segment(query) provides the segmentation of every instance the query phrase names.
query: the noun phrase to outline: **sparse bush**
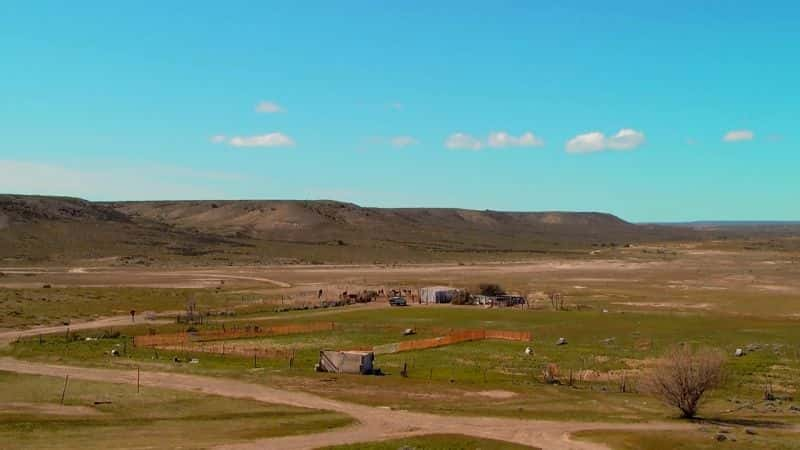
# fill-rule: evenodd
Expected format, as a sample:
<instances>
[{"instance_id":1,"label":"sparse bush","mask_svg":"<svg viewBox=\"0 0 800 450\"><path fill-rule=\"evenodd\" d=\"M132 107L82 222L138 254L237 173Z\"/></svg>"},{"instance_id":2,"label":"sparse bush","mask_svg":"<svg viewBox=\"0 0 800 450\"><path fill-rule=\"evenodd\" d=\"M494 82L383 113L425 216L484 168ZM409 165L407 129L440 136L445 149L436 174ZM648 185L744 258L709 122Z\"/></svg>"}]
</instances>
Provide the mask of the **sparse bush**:
<instances>
[{"instance_id":1,"label":"sparse bush","mask_svg":"<svg viewBox=\"0 0 800 450\"><path fill-rule=\"evenodd\" d=\"M488 296L494 296L505 295L505 291L499 284L491 283L483 283L479 285L481 295Z\"/></svg>"},{"instance_id":2,"label":"sparse bush","mask_svg":"<svg viewBox=\"0 0 800 450\"><path fill-rule=\"evenodd\" d=\"M655 396L668 405L678 408L684 418L691 418L696 415L700 400L706 392L720 385L724 377L725 356L720 350L705 348L696 350L686 345L671 348L656 366L643 378L641 386L643 391Z\"/></svg>"},{"instance_id":3,"label":"sparse bush","mask_svg":"<svg viewBox=\"0 0 800 450\"><path fill-rule=\"evenodd\" d=\"M545 367L542 373L543 377L545 383L550 384L559 384L560 382L559 378L560 374L560 370L558 365L553 363L548 363Z\"/></svg>"},{"instance_id":4,"label":"sparse bush","mask_svg":"<svg viewBox=\"0 0 800 450\"><path fill-rule=\"evenodd\" d=\"M121 335L120 331L112 330L104 330L100 338L105 339L116 339L120 337Z\"/></svg>"}]
</instances>

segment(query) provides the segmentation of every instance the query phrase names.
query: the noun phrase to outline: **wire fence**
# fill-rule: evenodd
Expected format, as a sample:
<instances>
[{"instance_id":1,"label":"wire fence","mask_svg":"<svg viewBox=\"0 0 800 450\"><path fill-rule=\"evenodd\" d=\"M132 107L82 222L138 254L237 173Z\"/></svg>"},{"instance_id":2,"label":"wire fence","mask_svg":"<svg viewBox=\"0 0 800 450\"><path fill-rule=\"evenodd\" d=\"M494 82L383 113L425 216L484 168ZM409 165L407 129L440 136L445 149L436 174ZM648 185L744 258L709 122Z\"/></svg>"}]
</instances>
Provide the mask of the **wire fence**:
<instances>
[{"instance_id":1,"label":"wire fence","mask_svg":"<svg viewBox=\"0 0 800 450\"><path fill-rule=\"evenodd\" d=\"M142 335L134 337L134 346L141 347L162 347L186 345L190 343L201 342L240 339L258 337L267 337L325 331L331 331L335 329L335 322L314 322L310 323L281 325L269 327L262 327L253 325L237 328L214 330L208 330L190 333L191 332L164 334Z\"/></svg>"},{"instance_id":2,"label":"wire fence","mask_svg":"<svg viewBox=\"0 0 800 450\"><path fill-rule=\"evenodd\" d=\"M376 346L371 350L377 355L382 354L390 354L408 351L421 350L446 346L464 342L491 339L518 341L526 342L532 340L531 332L525 331L485 330L460 330L451 332L445 336L423 339L419 339L387 344Z\"/></svg>"},{"instance_id":3,"label":"wire fence","mask_svg":"<svg viewBox=\"0 0 800 450\"><path fill-rule=\"evenodd\" d=\"M159 350L193 354L200 353L213 354L219 356L227 356L256 357L264 359L292 359L295 355L295 350L286 348L256 347L249 345L235 343L217 342L208 343L202 342L197 342L184 345L172 345L154 346Z\"/></svg>"}]
</instances>

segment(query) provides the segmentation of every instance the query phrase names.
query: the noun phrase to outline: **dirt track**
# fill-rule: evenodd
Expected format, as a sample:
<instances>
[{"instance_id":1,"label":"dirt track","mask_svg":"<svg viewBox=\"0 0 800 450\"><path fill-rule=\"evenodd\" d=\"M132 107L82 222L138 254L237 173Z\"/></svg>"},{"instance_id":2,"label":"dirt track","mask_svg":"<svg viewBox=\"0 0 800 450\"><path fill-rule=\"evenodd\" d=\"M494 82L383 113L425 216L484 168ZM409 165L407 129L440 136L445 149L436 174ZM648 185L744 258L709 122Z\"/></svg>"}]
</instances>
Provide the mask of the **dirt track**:
<instances>
[{"instance_id":1,"label":"dirt track","mask_svg":"<svg viewBox=\"0 0 800 450\"><path fill-rule=\"evenodd\" d=\"M453 433L507 441L555 450L579 449L605 449L604 445L570 440L570 433L586 430L695 430L695 425L679 423L644 423L636 424L589 422L556 422L483 417L455 417L391 410L337 401L302 392L280 390L261 385L226 379L182 374L155 372L141 372L141 385L146 386L200 392L234 398L248 398L264 402L335 411L349 415L359 422L355 425L318 434L263 439L245 443L225 445L220 448L245 450L256 449L289 450L316 448L320 446L353 443L435 433ZM85 368L34 363L3 357L0 361L0 370L29 374L60 376L67 374L71 377L88 380L131 384L136 382L136 372L107 369Z\"/></svg>"},{"instance_id":2,"label":"dirt track","mask_svg":"<svg viewBox=\"0 0 800 450\"><path fill-rule=\"evenodd\" d=\"M92 329L129 326L133 324L129 315L122 316L113 316L85 322L72 323L68 325L43 326L30 328L22 330L9 330L0 332L0 348L19 338L23 338L27 337L65 332L67 328L71 331L75 331ZM159 319L149 320L139 319L138 323L159 324L171 323L174 321L167 319Z\"/></svg>"}]
</instances>

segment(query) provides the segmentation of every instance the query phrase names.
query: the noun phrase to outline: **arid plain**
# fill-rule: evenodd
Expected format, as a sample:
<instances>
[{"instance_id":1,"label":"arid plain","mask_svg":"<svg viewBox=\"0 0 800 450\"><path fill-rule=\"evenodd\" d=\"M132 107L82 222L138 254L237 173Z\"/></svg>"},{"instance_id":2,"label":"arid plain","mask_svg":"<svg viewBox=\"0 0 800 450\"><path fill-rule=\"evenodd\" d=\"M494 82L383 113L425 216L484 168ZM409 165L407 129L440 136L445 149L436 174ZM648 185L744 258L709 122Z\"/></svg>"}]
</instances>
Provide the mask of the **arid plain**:
<instances>
[{"instance_id":1,"label":"arid plain","mask_svg":"<svg viewBox=\"0 0 800 450\"><path fill-rule=\"evenodd\" d=\"M46 239L59 239L49 252L27 259L7 253L0 271L0 377L0 438L18 448L143 448L399 448L638 448L796 448L800 421L800 284L800 250L792 227L649 227L642 237L634 234L637 226L620 225L631 239L623 241L616 224L583 243L562 233L543 248L506 248L501 234L484 234L494 249L476 249L484 228L463 226L462 250L434 248L436 237L427 238L425 247L395 242L366 251L379 261L351 263L346 255L376 241L370 238L357 242L348 221L340 231L326 226L335 244L281 241L298 253L300 260L249 261L245 250L270 248L272 241L256 231L208 243L217 253L193 252L145 257L146 245L137 245L134 254L112 254L125 246L86 247L90 233L73 242L53 230L88 229L86 216L19 213L19 207L5 209L13 232L28 235L30 248L45 249ZM725 356L725 379L703 397L697 416L689 420L645 389L643 381L675 346L714 348ZM485 339L406 351L377 353L374 360L382 376L315 372L321 350L371 350L417 340L433 340L472 330L530 334L528 342ZM420 303L420 288L441 285L477 295L490 284L525 300L517 306ZM118 217L110 221L94 215L87 222L126 238L144 229L198 246L219 231L185 229ZM226 239L239 241L236 260L215 263ZM408 298L407 307L389 306L390 291ZM548 228L555 217L564 222L570 215L544 216ZM415 227L394 232L424 237ZM110 436L123 431L130 437L121 442Z\"/></svg>"}]
</instances>

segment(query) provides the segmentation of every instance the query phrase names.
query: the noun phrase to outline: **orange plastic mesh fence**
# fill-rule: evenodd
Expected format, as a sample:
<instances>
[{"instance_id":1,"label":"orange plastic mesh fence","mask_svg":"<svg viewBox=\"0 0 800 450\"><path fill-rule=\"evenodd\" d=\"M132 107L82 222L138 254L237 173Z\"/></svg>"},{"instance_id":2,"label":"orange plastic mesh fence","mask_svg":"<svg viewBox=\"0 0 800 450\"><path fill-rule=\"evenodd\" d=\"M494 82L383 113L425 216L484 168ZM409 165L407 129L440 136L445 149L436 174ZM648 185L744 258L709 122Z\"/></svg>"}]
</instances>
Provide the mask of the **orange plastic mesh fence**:
<instances>
[{"instance_id":1,"label":"orange plastic mesh fence","mask_svg":"<svg viewBox=\"0 0 800 450\"><path fill-rule=\"evenodd\" d=\"M511 340L512 341L531 341L532 336L530 331L518 331L496 330L485 330L486 335L485 338L488 339Z\"/></svg>"},{"instance_id":2,"label":"orange plastic mesh fence","mask_svg":"<svg viewBox=\"0 0 800 450\"><path fill-rule=\"evenodd\" d=\"M375 351L381 353L393 353L416 350L420 350L445 346L463 342L488 339L494 339L520 341L531 341L531 332L527 331L482 330L460 330L454 331L445 336L423 339L413 340L375 347Z\"/></svg>"},{"instance_id":3,"label":"orange plastic mesh fence","mask_svg":"<svg viewBox=\"0 0 800 450\"><path fill-rule=\"evenodd\" d=\"M192 353L203 353L214 354L222 356L227 355L231 355L249 357L255 356L259 358L270 359L287 359L292 357L295 353L293 349L260 347L251 347L226 343L214 342L216 343L194 343L183 346L179 345L172 345L158 346L158 350L183 352Z\"/></svg>"},{"instance_id":4,"label":"orange plastic mesh fence","mask_svg":"<svg viewBox=\"0 0 800 450\"><path fill-rule=\"evenodd\" d=\"M134 336L134 346L139 347L155 347L181 345L188 344L190 341L190 337L188 333L179 333L175 334L149 335Z\"/></svg>"},{"instance_id":5,"label":"orange plastic mesh fence","mask_svg":"<svg viewBox=\"0 0 800 450\"><path fill-rule=\"evenodd\" d=\"M248 326L233 329L205 331L194 333L181 333L154 335L144 335L134 337L134 345L140 347L146 347L180 345L198 341L200 342L255 337L274 336L333 330L335 326L334 322L312 322L314 323L279 325L270 327Z\"/></svg>"},{"instance_id":6,"label":"orange plastic mesh fence","mask_svg":"<svg viewBox=\"0 0 800 450\"><path fill-rule=\"evenodd\" d=\"M198 340L203 341L225 340L232 339L252 337L274 336L304 333L322 331L330 331L334 330L335 326L334 322L313 322L315 323L281 325L269 327L265 327L251 326L242 328L222 330L204 331L197 333Z\"/></svg>"}]
</instances>

